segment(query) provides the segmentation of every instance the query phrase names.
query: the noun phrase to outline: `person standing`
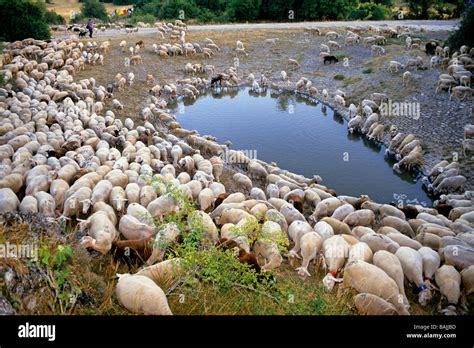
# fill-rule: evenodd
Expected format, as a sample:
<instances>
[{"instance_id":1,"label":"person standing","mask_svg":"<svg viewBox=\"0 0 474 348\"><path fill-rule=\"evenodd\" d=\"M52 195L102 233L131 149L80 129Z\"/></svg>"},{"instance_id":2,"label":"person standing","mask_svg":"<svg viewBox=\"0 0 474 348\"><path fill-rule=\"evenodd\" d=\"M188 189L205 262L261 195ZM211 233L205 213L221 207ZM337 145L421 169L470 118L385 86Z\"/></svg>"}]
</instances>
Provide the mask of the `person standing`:
<instances>
[{"instance_id":1,"label":"person standing","mask_svg":"<svg viewBox=\"0 0 474 348\"><path fill-rule=\"evenodd\" d=\"M92 19L89 19L86 25L86 29L90 31L89 32L90 38L92 38L93 30L93 24Z\"/></svg>"}]
</instances>

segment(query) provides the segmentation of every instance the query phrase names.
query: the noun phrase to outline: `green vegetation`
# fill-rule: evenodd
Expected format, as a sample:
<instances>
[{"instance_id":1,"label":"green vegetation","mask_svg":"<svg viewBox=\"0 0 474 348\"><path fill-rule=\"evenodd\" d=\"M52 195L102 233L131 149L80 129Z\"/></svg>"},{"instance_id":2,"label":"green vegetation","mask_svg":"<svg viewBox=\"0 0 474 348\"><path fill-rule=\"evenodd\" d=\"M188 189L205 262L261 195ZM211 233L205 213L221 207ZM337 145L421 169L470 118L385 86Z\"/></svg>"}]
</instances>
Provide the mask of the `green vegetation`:
<instances>
[{"instance_id":1,"label":"green vegetation","mask_svg":"<svg viewBox=\"0 0 474 348\"><path fill-rule=\"evenodd\" d=\"M26 0L0 0L0 18L2 19L2 23L0 27L0 40L9 41L21 40L27 38L46 39L50 38L50 32L45 17L45 11L42 5Z\"/></svg>"},{"instance_id":2,"label":"green vegetation","mask_svg":"<svg viewBox=\"0 0 474 348\"><path fill-rule=\"evenodd\" d=\"M367 68L363 70L362 73L367 74L369 74L373 72L373 69L371 68Z\"/></svg>"},{"instance_id":3,"label":"green vegetation","mask_svg":"<svg viewBox=\"0 0 474 348\"><path fill-rule=\"evenodd\" d=\"M100 19L105 21L108 20L108 15L104 5L100 2L97 0L85 0L82 2L81 9L81 16L84 18L95 18Z\"/></svg>"},{"instance_id":4,"label":"green vegetation","mask_svg":"<svg viewBox=\"0 0 474 348\"><path fill-rule=\"evenodd\" d=\"M464 5L465 1L461 0L408 0L409 13L408 16L410 18L423 19L431 18L435 19L458 18L464 9Z\"/></svg>"},{"instance_id":5,"label":"green vegetation","mask_svg":"<svg viewBox=\"0 0 474 348\"><path fill-rule=\"evenodd\" d=\"M53 292L56 299L48 303L54 313L55 312L62 314L69 314L74 307L77 295L80 293L80 289L74 286L70 280L70 266L69 266L73 253L73 249L68 245L58 245L53 248L46 244L40 246L38 253L38 259L36 263L45 270L46 275L45 279L48 285Z\"/></svg>"},{"instance_id":6,"label":"green vegetation","mask_svg":"<svg viewBox=\"0 0 474 348\"><path fill-rule=\"evenodd\" d=\"M382 20L382 19L394 17L389 8L383 5L370 2L365 3L361 3L360 6L350 12L349 19L360 20Z\"/></svg>"},{"instance_id":7,"label":"green vegetation","mask_svg":"<svg viewBox=\"0 0 474 348\"><path fill-rule=\"evenodd\" d=\"M474 46L474 37L472 33L474 32L474 5L471 5L466 11L463 16L459 29L450 36L448 40L448 44L452 49L456 49L463 45L466 45L470 47Z\"/></svg>"},{"instance_id":8,"label":"green vegetation","mask_svg":"<svg viewBox=\"0 0 474 348\"><path fill-rule=\"evenodd\" d=\"M334 74L334 79L337 80L339 80L340 81L345 79L345 76L342 74L336 74L335 76Z\"/></svg>"},{"instance_id":9,"label":"green vegetation","mask_svg":"<svg viewBox=\"0 0 474 348\"><path fill-rule=\"evenodd\" d=\"M394 10L394 3L390 0L131 0L127 1L119 0L113 0L114 4L123 4L134 5L135 11L131 17L139 17L149 13L160 19L180 19L185 20L192 19L201 22L234 22L257 21L278 21L335 20L353 19L360 20L380 20L388 18L396 18L397 14ZM409 18L451 18L458 17L463 9L463 0L449 0L443 1L437 0L408 1Z\"/></svg>"}]
</instances>

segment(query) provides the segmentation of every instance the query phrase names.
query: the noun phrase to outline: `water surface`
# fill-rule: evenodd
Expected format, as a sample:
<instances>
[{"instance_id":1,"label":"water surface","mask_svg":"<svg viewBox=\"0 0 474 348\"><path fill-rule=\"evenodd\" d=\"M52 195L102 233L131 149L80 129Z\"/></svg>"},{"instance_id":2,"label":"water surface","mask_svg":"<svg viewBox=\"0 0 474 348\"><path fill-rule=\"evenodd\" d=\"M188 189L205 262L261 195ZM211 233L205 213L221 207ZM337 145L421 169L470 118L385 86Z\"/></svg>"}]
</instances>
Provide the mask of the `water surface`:
<instances>
[{"instance_id":1,"label":"water surface","mask_svg":"<svg viewBox=\"0 0 474 348\"><path fill-rule=\"evenodd\" d=\"M432 200L421 186L421 175L405 171L398 173L392 169L395 160L384 157L385 147L357 133L351 134L347 132L347 122L330 108L322 104L294 95L272 95L269 91L258 94L247 88L225 92L220 89L214 90L198 98L195 102L181 101L173 111L183 127L189 129L195 129L202 135L212 135L217 137L220 144L229 139L232 143L231 149L237 150L256 151L257 157L267 162L275 161L281 168L309 177L320 175L323 179L322 184L336 190L338 194L356 196L367 194L377 202L388 203L401 199L406 203L423 203L430 207Z\"/></svg>"}]
</instances>

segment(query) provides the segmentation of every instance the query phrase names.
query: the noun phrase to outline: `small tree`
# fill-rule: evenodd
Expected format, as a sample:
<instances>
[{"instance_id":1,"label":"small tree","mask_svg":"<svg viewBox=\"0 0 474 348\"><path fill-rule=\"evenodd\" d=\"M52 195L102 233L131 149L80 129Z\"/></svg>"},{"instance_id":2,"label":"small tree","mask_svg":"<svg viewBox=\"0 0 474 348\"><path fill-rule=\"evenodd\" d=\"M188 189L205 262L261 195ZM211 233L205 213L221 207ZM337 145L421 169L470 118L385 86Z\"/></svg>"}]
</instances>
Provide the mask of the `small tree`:
<instances>
[{"instance_id":1,"label":"small tree","mask_svg":"<svg viewBox=\"0 0 474 348\"><path fill-rule=\"evenodd\" d=\"M26 38L45 39L50 39L50 33L49 28L45 20L44 10L37 4L29 0L0 0L0 17L2 22L0 26L0 38L6 41L10 41L21 40Z\"/></svg>"},{"instance_id":2,"label":"small tree","mask_svg":"<svg viewBox=\"0 0 474 348\"><path fill-rule=\"evenodd\" d=\"M471 5L465 12L461 21L460 26L448 39L448 44L451 49L456 49L463 45L466 45L470 47L474 47L474 37L472 34L474 30L474 5Z\"/></svg>"},{"instance_id":3,"label":"small tree","mask_svg":"<svg viewBox=\"0 0 474 348\"><path fill-rule=\"evenodd\" d=\"M231 0L229 4L230 16L233 20L240 21L249 21L256 20L259 14L261 4L261 0Z\"/></svg>"},{"instance_id":4,"label":"small tree","mask_svg":"<svg viewBox=\"0 0 474 348\"><path fill-rule=\"evenodd\" d=\"M109 18L108 17L104 4L100 2L97 0L84 0L81 6L81 12L83 17L90 17L97 18L102 20L106 20Z\"/></svg>"}]
</instances>

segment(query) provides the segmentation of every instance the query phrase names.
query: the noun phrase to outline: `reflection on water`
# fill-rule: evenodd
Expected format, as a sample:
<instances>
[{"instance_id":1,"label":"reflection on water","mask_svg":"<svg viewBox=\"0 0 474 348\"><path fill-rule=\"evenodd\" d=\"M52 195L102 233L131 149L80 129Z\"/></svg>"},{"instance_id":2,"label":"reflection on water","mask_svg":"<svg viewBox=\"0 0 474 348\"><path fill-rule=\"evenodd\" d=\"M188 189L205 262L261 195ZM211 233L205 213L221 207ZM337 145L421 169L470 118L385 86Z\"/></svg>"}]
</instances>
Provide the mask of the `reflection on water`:
<instances>
[{"instance_id":1,"label":"reflection on water","mask_svg":"<svg viewBox=\"0 0 474 348\"><path fill-rule=\"evenodd\" d=\"M341 116L325 105L303 97L290 94L277 95L266 90L258 93L247 88L239 90L235 89L225 90L220 88L209 91L195 101L180 101L185 107L177 105L175 112L177 119L184 128L197 130L202 134L211 134L217 137L220 143L230 139L233 149L257 151L258 158L268 162L274 161L282 168L310 177L320 175L323 179L323 184L336 190L338 194L357 196L361 194L367 194L376 201L386 203L394 201L394 197L404 197L431 205L431 199L421 186L420 174L403 171L399 173L393 171L392 167L395 161L384 156L385 147L368 139L360 134L347 132L347 123ZM179 108L184 109L176 112Z\"/></svg>"}]
</instances>

